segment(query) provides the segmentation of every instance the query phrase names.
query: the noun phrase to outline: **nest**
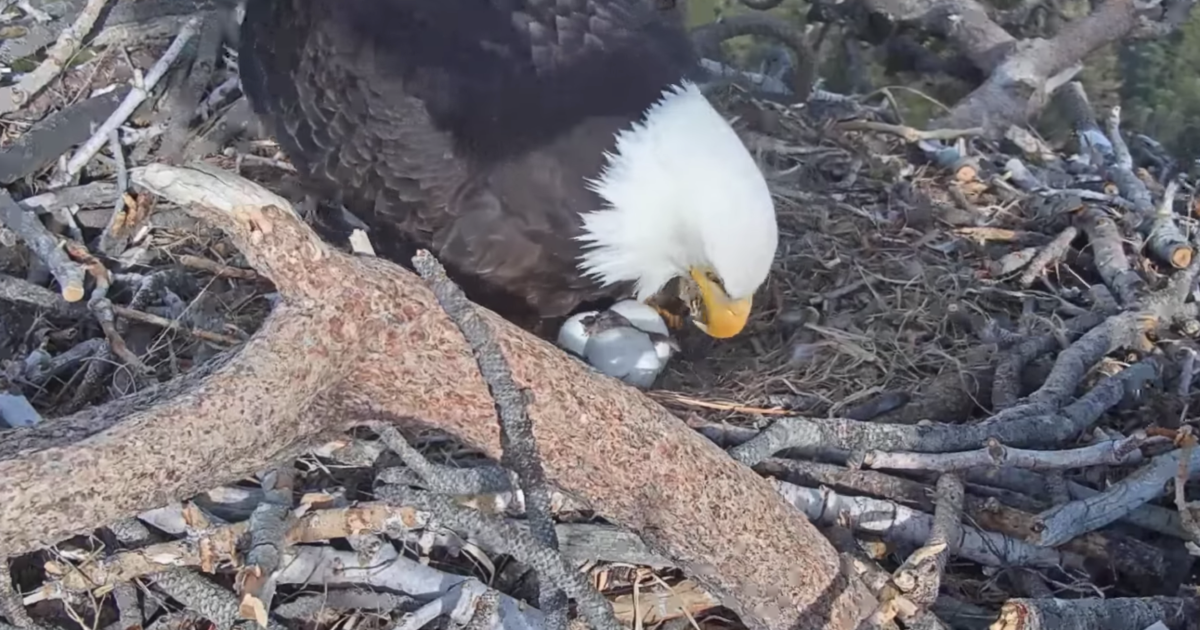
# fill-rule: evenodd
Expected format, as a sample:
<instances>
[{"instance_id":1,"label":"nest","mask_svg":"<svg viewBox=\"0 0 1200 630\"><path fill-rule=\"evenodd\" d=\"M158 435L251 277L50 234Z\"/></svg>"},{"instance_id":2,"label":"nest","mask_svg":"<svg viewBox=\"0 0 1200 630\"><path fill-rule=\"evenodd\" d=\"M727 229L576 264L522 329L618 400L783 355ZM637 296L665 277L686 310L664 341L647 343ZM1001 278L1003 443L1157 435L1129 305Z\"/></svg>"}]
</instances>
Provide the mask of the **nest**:
<instances>
[{"instance_id":1,"label":"nest","mask_svg":"<svg viewBox=\"0 0 1200 630\"><path fill-rule=\"evenodd\" d=\"M1012 304L987 304L979 272L986 259L979 247L966 246L945 217L966 212L950 199L931 200L924 190L936 191L955 176L919 166L902 186L889 183L906 171L913 171L903 143L887 136L863 137L823 133L811 116L758 102L757 125L743 124L743 132L765 161L778 206L780 245L773 273L756 298L756 312L743 336L718 343L697 340L671 365L654 397L668 404L691 408L713 419L731 419L748 414L802 413L808 415L835 414L883 395L883 409L917 394L936 376L969 372L991 361L991 352L982 349L970 329L957 324L965 314L1011 310ZM771 116L770 134L761 130L763 116ZM732 98L747 101L737 92Z\"/></svg>"},{"instance_id":2,"label":"nest","mask_svg":"<svg viewBox=\"0 0 1200 630\"><path fill-rule=\"evenodd\" d=\"M996 618L1003 628L1035 628L1035 613L1175 623L1197 612L1196 598L1178 594L1192 567L1183 544L1200 539L1178 462L1191 462L1195 440L1187 429L1195 364L1196 301L1191 218L1195 188L1168 169L1138 170L1120 156L1118 120L1110 120L1108 156L1068 173L1063 154L1019 133L1004 143L954 141L976 134L923 132L900 125L893 112L817 90L804 108L769 104L729 87L721 100L763 163L776 196L781 236L776 265L744 334L720 343L693 333L650 395L725 453L667 417L611 382L595 386L615 423L633 418L654 429L638 433L625 423L586 446L625 460L605 468L598 454L577 452L591 407L537 408L538 455L527 427L495 373L474 384L462 338L483 354L429 260L423 274L460 333L441 359L462 370L463 384L430 383L468 411L443 413L443 423L484 444L495 435L470 413L500 406L501 424L519 446L499 449L513 471L496 473L491 460L440 433L371 422L279 466L238 482L209 470L184 472L226 484L160 507L138 494L138 514L9 560L20 597L0 581L0 609L13 624L34 623L25 614L81 625L229 625L237 618L314 627L351 623L389 628L401 610L412 625L455 605L486 613L479 623L531 619L538 599L553 614L555 593L569 592L587 621L638 623L738 627L732 611L688 572L712 560L749 582L746 605L780 602L754 584L755 560L773 556L739 537L760 520L779 526L775 544L796 548L760 570L783 572L802 555L820 569L837 565L777 504L803 512L840 554L853 557L883 621L971 628ZM88 156L81 149L130 91L98 92L132 74L117 54L82 63L22 111L28 122L7 128L0 177L9 184L0 275L6 420L31 427L0 436L0 460L43 471L40 425L70 413L96 443L106 415L143 413L145 391L175 393L262 347L260 331L301 282L274 284L254 268L290 261L312 274L381 268L348 256L322 270L295 251L247 254L225 211L213 222L199 221L180 198L131 184L133 166L198 159L291 198L293 170L270 140L231 140L253 124L231 84L232 61L201 35L188 73L171 77ZM748 548L681 566L567 495L546 490L538 456L597 502L660 537L660 545L693 559L734 544ZM551 350L500 334L511 364L517 346L541 358L512 369L529 381L541 366L563 367ZM353 578L329 570L310 584L270 557L276 547L299 567L349 567ZM223 447L257 463L254 430ZM148 46L130 56L148 68L175 48ZM537 405L588 398L573 390L534 396ZM46 509L58 532L68 530L65 499ZM397 569L382 586L369 571L372 558ZM712 520L690 530L677 526L695 512ZM550 545L535 530L555 525L560 541ZM88 519L104 500L82 493ZM320 334L344 333L358 322L338 321ZM148 494L146 475L121 481ZM1157 491L1173 479L1178 492L1164 500ZM555 573L550 562L571 562L576 572ZM40 496L10 496L11 503L35 504ZM280 219L261 207L252 219Z\"/></svg>"}]
</instances>

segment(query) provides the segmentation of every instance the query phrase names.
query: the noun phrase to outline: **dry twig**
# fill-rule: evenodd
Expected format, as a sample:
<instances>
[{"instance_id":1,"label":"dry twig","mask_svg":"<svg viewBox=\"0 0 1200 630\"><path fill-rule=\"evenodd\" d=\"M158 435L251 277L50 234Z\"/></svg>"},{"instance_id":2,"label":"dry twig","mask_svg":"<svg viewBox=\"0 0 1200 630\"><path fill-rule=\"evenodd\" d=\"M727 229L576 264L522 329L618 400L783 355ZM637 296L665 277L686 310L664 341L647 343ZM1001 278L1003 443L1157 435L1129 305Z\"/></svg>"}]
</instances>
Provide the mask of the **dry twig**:
<instances>
[{"instance_id":1,"label":"dry twig","mask_svg":"<svg viewBox=\"0 0 1200 630\"><path fill-rule=\"evenodd\" d=\"M118 107L93 134L66 162L64 168L53 176L50 184L52 188L60 188L67 185L86 165L108 140L110 134L126 121L136 108L149 97L150 93L166 73L178 57L189 40L194 34L200 22L200 17L192 17L181 29L165 52L143 77L135 75L134 83L130 91Z\"/></svg>"},{"instance_id":2,"label":"dry twig","mask_svg":"<svg viewBox=\"0 0 1200 630\"><path fill-rule=\"evenodd\" d=\"M72 25L62 30L53 46L47 51L45 60L32 72L28 73L18 83L0 89L0 115L11 113L20 109L62 73L71 59L79 50L83 39L89 34L103 9L108 5L109 0L88 0Z\"/></svg>"}]
</instances>

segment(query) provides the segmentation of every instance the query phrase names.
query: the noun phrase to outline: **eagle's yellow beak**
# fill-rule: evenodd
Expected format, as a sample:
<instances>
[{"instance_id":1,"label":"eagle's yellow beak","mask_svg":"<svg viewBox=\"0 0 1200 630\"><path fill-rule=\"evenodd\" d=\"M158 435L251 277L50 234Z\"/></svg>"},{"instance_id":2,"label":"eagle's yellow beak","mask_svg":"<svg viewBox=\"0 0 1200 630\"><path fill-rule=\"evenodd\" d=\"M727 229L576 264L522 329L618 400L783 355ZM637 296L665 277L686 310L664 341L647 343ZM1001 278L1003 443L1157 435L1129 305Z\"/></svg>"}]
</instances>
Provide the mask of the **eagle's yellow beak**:
<instances>
[{"instance_id":1,"label":"eagle's yellow beak","mask_svg":"<svg viewBox=\"0 0 1200 630\"><path fill-rule=\"evenodd\" d=\"M692 320L695 325L711 337L722 339L730 338L738 334L745 327L752 305L752 298L748 297L740 300L732 300L718 281L711 277L705 270L693 267L689 271L691 277L698 287L700 295L699 308L693 308Z\"/></svg>"}]
</instances>

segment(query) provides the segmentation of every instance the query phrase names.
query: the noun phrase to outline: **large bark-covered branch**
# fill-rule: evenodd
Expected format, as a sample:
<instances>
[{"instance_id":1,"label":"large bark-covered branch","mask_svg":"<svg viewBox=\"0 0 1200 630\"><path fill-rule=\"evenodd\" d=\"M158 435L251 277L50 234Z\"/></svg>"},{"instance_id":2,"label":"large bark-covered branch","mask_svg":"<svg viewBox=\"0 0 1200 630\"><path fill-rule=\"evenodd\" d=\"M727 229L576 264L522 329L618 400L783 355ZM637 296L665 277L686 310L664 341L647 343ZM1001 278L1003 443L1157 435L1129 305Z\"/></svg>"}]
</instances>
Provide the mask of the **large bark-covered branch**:
<instances>
[{"instance_id":1,"label":"large bark-covered branch","mask_svg":"<svg viewBox=\"0 0 1200 630\"><path fill-rule=\"evenodd\" d=\"M1076 74L1083 59L1092 52L1129 34L1137 23L1137 11L1134 0L1104 0L1093 13L1069 23L1053 38L1020 41L1002 62L990 70L989 78L983 84L954 106L953 110L934 124L940 127L953 127L981 125L995 131L1002 131L1010 125L1022 125L1042 111L1055 90Z\"/></svg>"},{"instance_id":2,"label":"large bark-covered branch","mask_svg":"<svg viewBox=\"0 0 1200 630\"><path fill-rule=\"evenodd\" d=\"M1001 64L1005 58L1017 45L1017 40L1002 27L991 20L984 6L974 0L867 0L867 5L871 10L885 14L898 23L912 24L929 33L944 38L952 44L980 70L989 72Z\"/></svg>"},{"instance_id":3,"label":"large bark-covered branch","mask_svg":"<svg viewBox=\"0 0 1200 630\"><path fill-rule=\"evenodd\" d=\"M964 128L982 126L993 132L1003 132L1010 125L1022 125L1042 111L1055 89L1070 80L1081 68L1081 61L1097 49L1131 35L1140 23L1151 23L1168 17L1149 8L1141 10L1135 0L1105 0L1090 14L1069 23L1053 38L1017 39L991 18L983 4L975 0L862 0L864 8L876 14L885 15L892 21L944 38L989 78L932 125L943 128Z\"/></svg>"},{"instance_id":4,"label":"large bark-covered branch","mask_svg":"<svg viewBox=\"0 0 1200 630\"><path fill-rule=\"evenodd\" d=\"M128 399L4 435L0 449L0 549L11 555L55 542L277 464L329 434L384 417L405 424L437 427L496 458L501 450L493 401L461 334L419 277L385 260L342 254L320 241L281 198L237 176L208 165L177 167L153 165L133 171L133 181L227 232L255 269L273 281L284 299L246 346L183 377ZM672 559L757 629L852 628L874 605L861 583L847 578L831 545L766 482L649 399L488 312L487 317L519 386L532 393L528 411L549 482L587 501L599 514L640 534L653 549Z\"/></svg>"}]
</instances>

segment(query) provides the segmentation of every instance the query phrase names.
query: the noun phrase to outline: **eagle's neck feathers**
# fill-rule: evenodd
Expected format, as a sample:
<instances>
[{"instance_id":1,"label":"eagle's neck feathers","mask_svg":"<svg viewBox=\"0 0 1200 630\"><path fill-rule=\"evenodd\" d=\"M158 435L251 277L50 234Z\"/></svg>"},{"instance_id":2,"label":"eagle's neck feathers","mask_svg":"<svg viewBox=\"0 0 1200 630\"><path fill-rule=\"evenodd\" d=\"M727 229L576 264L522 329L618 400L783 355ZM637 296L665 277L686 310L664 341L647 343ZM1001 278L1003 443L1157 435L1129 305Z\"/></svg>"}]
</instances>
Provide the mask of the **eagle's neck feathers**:
<instances>
[{"instance_id":1,"label":"eagle's neck feathers","mask_svg":"<svg viewBox=\"0 0 1200 630\"><path fill-rule=\"evenodd\" d=\"M605 207L583 215L583 232L577 239L586 243L579 265L581 271L606 285L633 281L638 300L649 298L675 276L685 276L694 267L715 270L730 298L739 299L751 295L766 278L777 247L777 230L773 201L762 173L734 130L694 84L685 82L664 92L639 121L618 133L614 150L606 155L607 163L597 178L587 183L606 203Z\"/></svg>"}]
</instances>

